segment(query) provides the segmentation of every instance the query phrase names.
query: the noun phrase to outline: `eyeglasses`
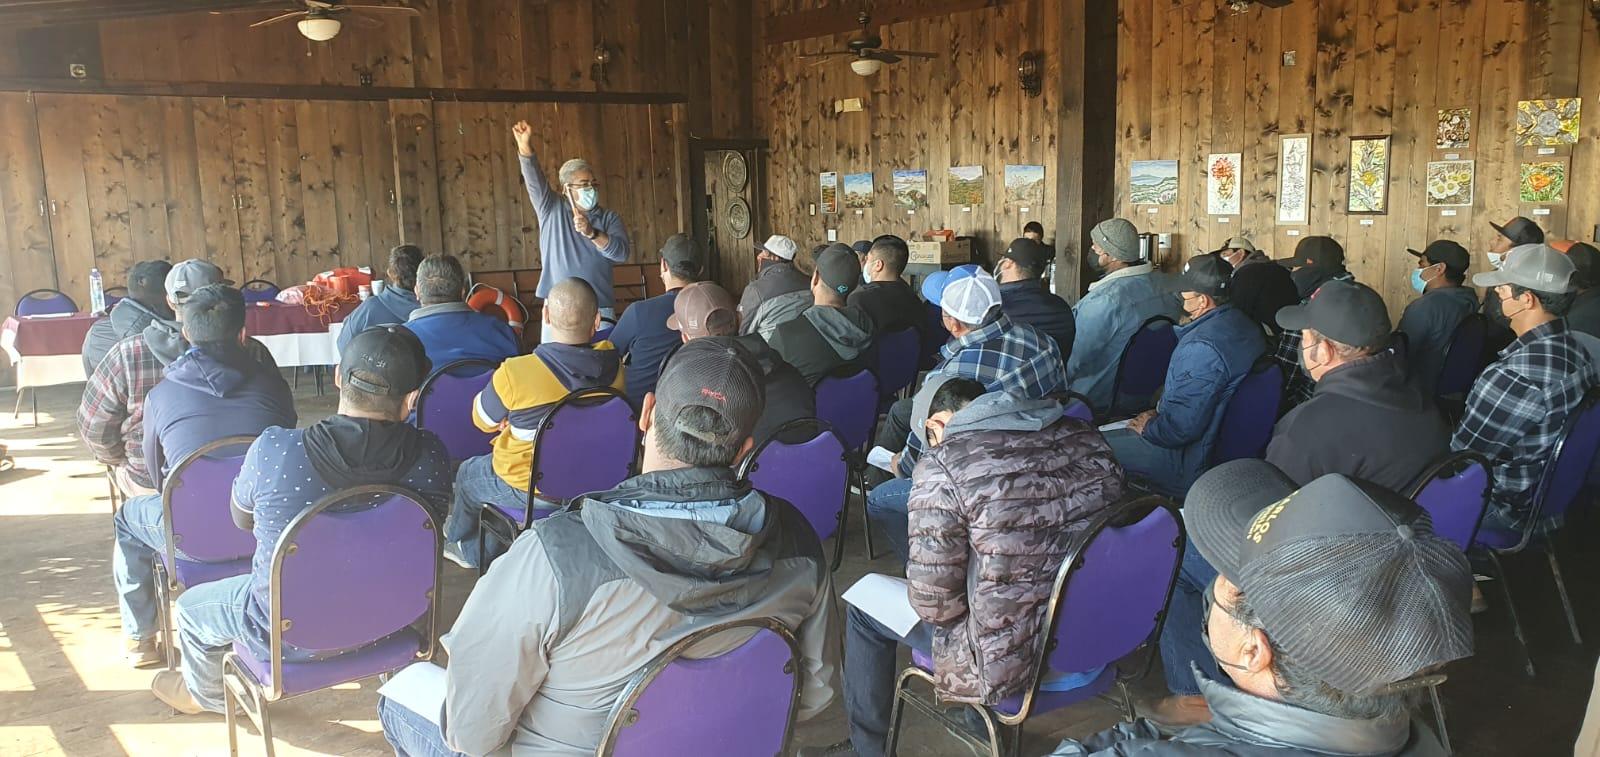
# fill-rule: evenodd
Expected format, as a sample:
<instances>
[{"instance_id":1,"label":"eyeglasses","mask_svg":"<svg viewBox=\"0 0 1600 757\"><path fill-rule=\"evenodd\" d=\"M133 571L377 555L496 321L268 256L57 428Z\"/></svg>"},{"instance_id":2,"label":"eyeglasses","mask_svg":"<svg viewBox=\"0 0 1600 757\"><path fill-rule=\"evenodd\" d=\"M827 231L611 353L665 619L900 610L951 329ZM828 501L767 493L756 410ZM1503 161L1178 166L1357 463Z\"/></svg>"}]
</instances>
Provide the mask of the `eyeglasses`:
<instances>
[{"instance_id":1,"label":"eyeglasses","mask_svg":"<svg viewBox=\"0 0 1600 757\"><path fill-rule=\"evenodd\" d=\"M587 181L583 182L576 182L567 184L568 187L580 189L599 188L599 183L594 181Z\"/></svg>"}]
</instances>

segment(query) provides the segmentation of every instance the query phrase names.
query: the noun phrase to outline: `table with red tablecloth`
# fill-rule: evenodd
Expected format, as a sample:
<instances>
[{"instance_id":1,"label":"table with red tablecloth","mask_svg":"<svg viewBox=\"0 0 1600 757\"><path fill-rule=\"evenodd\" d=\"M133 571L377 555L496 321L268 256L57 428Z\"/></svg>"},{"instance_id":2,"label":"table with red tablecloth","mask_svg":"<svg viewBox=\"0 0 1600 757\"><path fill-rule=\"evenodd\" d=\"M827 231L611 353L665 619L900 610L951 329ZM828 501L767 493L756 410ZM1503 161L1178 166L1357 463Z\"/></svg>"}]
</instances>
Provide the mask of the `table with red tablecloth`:
<instances>
[{"instance_id":1,"label":"table with red tablecloth","mask_svg":"<svg viewBox=\"0 0 1600 757\"><path fill-rule=\"evenodd\" d=\"M273 302L248 306L246 313L246 333L266 346L273 356L279 367L334 365L338 364L337 338L343 327L342 321L356 308L354 302L326 311L313 311L301 305Z\"/></svg>"}]
</instances>

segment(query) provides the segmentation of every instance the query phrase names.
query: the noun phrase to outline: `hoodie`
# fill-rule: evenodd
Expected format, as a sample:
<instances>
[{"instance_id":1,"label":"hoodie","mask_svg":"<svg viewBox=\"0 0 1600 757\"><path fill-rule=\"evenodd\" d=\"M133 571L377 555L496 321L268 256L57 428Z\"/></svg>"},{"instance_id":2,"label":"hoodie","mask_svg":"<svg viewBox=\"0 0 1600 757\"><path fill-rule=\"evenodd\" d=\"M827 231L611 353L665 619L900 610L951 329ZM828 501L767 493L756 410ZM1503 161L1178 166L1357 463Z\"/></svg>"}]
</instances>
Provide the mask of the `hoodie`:
<instances>
[{"instance_id":1,"label":"hoodie","mask_svg":"<svg viewBox=\"0 0 1600 757\"><path fill-rule=\"evenodd\" d=\"M504 319L474 311L464 302L449 302L419 307L412 312L405 325L422 342L431 364L437 369L459 360L480 359L496 364L522 352L518 335Z\"/></svg>"},{"instance_id":2,"label":"hoodie","mask_svg":"<svg viewBox=\"0 0 1600 757\"><path fill-rule=\"evenodd\" d=\"M125 338L141 332L154 320L172 318L172 312L164 307L158 309L149 307L130 297L120 301L113 307L108 316L95 322L88 331L81 350L85 376L93 375L95 368L117 342Z\"/></svg>"},{"instance_id":3,"label":"hoodie","mask_svg":"<svg viewBox=\"0 0 1600 757\"><path fill-rule=\"evenodd\" d=\"M600 387L623 388L625 378L619 354L608 340L592 345L571 345L553 342L541 343L531 354L507 359L494 372L489 383L474 400L473 421L483 433L499 433L493 442L494 470L503 483L527 492L530 479L531 450L539 425L552 406L572 391Z\"/></svg>"},{"instance_id":4,"label":"hoodie","mask_svg":"<svg viewBox=\"0 0 1600 757\"><path fill-rule=\"evenodd\" d=\"M830 573L819 540L802 515L785 501L765 497L724 467L656 471L631 478L610 491L589 495L572 508L535 523L475 586L452 630L441 640L449 653L443 723L444 741L451 749L470 754L533 756L594 754L610 709L634 673L675 642L710 625L772 617L794 632L801 654L798 718L805 720L824 710L835 697L839 655L837 618ZM747 633L716 638L696 650L696 656L718 655L746 641Z\"/></svg>"},{"instance_id":5,"label":"hoodie","mask_svg":"<svg viewBox=\"0 0 1600 757\"><path fill-rule=\"evenodd\" d=\"M1410 377L1428 396L1432 396L1456 329L1466 317L1478 309L1479 303L1475 290L1464 286L1451 286L1426 291L1419 298L1408 304L1402 314L1397 329L1406 335L1406 358Z\"/></svg>"},{"instance_id":6,"label":"hoodie","mask_svg":"<svg viewBox=\"0 0 1600 757\"><path fill-rule=\"evenodd\" d=\"M734 337L752 353L761 369L766 401L761 414L751 435L759 443L769 438L776 429L789 421L816 416L815 395L812 387L796 369L787 363L756 334ZM783 440L787 443L802 443L810 438L812 432L802 428L791 430L790 437Z\"/></svg>"},{"instance_id":7,"label":"hoodie","mask_svg":"<svg viewBox=\"0 0 1600 757\"><path fill-rule=\"evenodd\" d=\"M342 352L353 337L361 331L374 326L405 323L412 313L420 306L417 297L412 291L394 286L385 286L383 290L361 302L343 322L343 327L337 339L337 347Z\"/></svg>"},{"instance_id":8,"label":"hoodie","mask_svg":"<svg viewBox=\"0 0 1600 757\"><path fill-rule=\"evenodd\" d=\"M761 264L757 277L747 285L737 307L741 322L740 335L759 333L764 338L768 338L777 326L794 318L811 305L810 276L800 271L792 261L766 261Z\"/></svg>"},{"instance_id":9,"label":"hoodie","mask_svg":"<svg viewBox=\"0 0 1600 757\"><path fill-rule=\"evenodd\" d=\"M1399 357L1387 350L1331 369L1317 382L1311 398L1286 414L1276 425L1265 456L1299 486L1326 474L1335 473L1363 479L1405 494L1427 468L1449 452L1451 431L1430 396L1408 381Z\"/></svg>"},{"instance_id":10,"label":"hoodie","mask_svg":"<svg viewBox=\"0 0 1600 757\"><path fill-rule=\"evenodd\" d=\"M167 367L164 379L146 395L144 416L145 436L143 448L146 464L159 491L171 469L198 448L220 438L236 435L255 436L269 426L294 427L298 419L290 389L274 366L260 364L239 346L222 349L190 348Z\"/></svg>"},{"instance_id":11,"label":"hoodie","mask_svg":"<svg viewBox=\"0 0 1600 757\"><path fill-rule=\"evenodd\" d=\"M826 307L814 306L804 311L801 316L779 325L769 340L770 345L782 358L800 372L807 382L814 385L823 377L841 368L859 365L863 355L872 344L873 322L864 310L848 305L844 307Z\"/></svg>"}]
</instances>

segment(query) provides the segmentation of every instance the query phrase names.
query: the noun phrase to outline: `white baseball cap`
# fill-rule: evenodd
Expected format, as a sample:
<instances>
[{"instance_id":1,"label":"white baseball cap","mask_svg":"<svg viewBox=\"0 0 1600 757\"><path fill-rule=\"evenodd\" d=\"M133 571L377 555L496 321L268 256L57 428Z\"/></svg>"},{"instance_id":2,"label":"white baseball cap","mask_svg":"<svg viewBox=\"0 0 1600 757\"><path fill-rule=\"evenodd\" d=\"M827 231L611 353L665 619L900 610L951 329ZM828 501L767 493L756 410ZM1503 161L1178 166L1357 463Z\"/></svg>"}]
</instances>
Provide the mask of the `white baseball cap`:
<instances>
[{"instance_id":1,"label":"white baseball cap","mask_svg":"<svg viewBox=\"0 0 1600 757\"><path fill-rule=\"evenodd\" d=\"M961 278L946 284L939 302L943 311L961 323L975 325L984 323L994 309L1001 305L1001 296L998 282L989 274L981 271L974 275Z\"/></svg>"},{"instance_id":2,"label":"white baseball cap","mask_svg":"<svg viewBox=\"0 0 1600 757\"><path fill-rule=\"evenodd\" d=\"M765 251L784 259L792 261L798 252L797 242L786 236L775 234L767 239L763 244L756 247L756 251Z\"/></svg>"}]
</instances>

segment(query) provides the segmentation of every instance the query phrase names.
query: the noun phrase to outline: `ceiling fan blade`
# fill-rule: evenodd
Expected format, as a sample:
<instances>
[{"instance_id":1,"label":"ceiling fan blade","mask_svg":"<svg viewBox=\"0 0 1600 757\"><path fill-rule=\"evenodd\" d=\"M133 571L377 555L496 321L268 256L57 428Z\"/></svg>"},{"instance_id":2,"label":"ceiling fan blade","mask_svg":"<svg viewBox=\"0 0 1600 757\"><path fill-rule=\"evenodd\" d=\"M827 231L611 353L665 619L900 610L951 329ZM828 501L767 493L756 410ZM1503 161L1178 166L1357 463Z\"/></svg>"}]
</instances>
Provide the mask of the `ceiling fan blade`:
<instances>
[{"instance_id":1,"label":"ceiling fan blade","mask_svg":"<svg viewBox=\"0 0 1600 757\"><path fill-rule=\"evenodd\" d=\"M257 28L305 16L307 11L292 11L278 16L251 24L248 28Z\"/></svg>"},{"instance_id":2,"label":"ceiling fan blade","mask_svg":"<svg viewBox=\"0 0 1600 757\"><path fill-rule=\"evenodd\" d=\"M357 10L365 12L399 12L417 16L421 15L420 11L414 8L405 6L358 5L341 5L336 7L341 10Z\"/></svg>"},{"instance_id":3,"label":"ceiling fan blade","mask_svg":"<svg viewBox=\"0 0 1600 757\"><path fill-rule=\"evenodd\" d=\"M827 51L829 52L805 53L798 54L796 57L801 59L814 58L823 58L844 55L856 55L856 53L849 51Z\"/></svg>"},{"instance_id":4,"label":"ceiling fan blade","mask_svg":"<svg viewBox=\"0 0 1600 757\"><path fill-rule=\"evenodd\" d=\"M880 50L867 53L862 56L863 58L876 60L890 64L899 62L902 59L897 55L890 52Z\"/></svg>"},{"instance_id":5,"label":"ceiling fan blade","mask_svg":"<svg viewBox=\"0 0 1600 757\"><path fill-rule=\"evenodd\" d=\"M931 59L938 58L940 54L917 51L893 50L881 49L875 51L876 53L918 58Z\"/></svg>"},{"instance_id":6,"label":"ceiling fan blade","mask_svg":"<svg viewBox=\"0 0 1600 757\"><path fill-rule=\"evenodd\" d=\"M341 18L353 23L361 28L372 29L381 28L384 26L383 22L364 13L351 13L347 14L341 14Z\"/></svg>"}]
</instances>

